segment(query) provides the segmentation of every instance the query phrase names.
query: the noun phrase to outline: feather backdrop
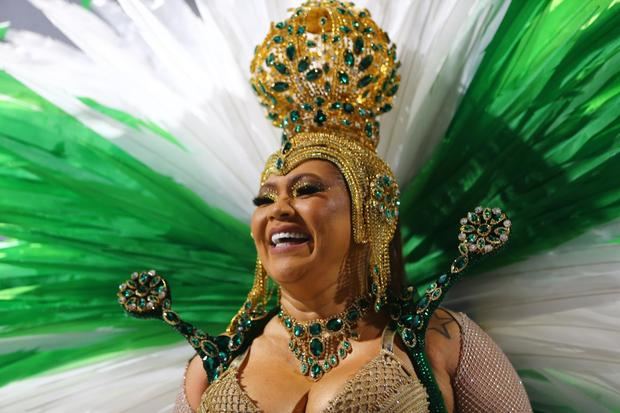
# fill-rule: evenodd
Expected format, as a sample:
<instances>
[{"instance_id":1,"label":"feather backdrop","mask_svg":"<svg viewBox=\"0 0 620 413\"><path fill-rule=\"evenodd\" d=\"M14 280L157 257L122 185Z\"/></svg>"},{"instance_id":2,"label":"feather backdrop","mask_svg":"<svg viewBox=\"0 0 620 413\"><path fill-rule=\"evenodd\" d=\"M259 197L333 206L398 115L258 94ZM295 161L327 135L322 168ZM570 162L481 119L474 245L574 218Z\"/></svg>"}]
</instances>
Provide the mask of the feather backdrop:
<instances>
[{"instance_id":1,"label":"feather backdrop","mask_svg":"<svg viewBox=\"0 0 620 413\"><path fill-rule=\"evenodd\" d=\"M85 7L56 0L30 0L73 44L69 45L29 32L7 29L0 52L0 235L0 366L0 411L66 411L67 406L88 411L166 411L181 380L183 361L190 356L165 325L124 318L115 301L115 285L134 269L155 268L170 277L175 306L184 317L215 333L221 329L235 311L251 283L255 255L247 226L253 194L264 159L278 146L278 132L268 124L247 83L253 47L260 42L270 22L283 19L295 1L197 1L198 16L182 1L95 0ZM537 412L616 412L620 404L619 354L613 349L620 329L615 313L620 292L619 251L620 177L620 4L614 1L403 1L361 2L398 45L402 79L394 110L382 118L381 155L391 164L403 188L402 221L407 274L420 287L447 266L456 253L456 228L460 217L478 204L498 205L510 212L514 225L510 248L485 263L451 295L453 307L469 312L504 348L524 380ZM137 382L150 384L124 397L122 390Z\"/></svg>"}]
</instances>

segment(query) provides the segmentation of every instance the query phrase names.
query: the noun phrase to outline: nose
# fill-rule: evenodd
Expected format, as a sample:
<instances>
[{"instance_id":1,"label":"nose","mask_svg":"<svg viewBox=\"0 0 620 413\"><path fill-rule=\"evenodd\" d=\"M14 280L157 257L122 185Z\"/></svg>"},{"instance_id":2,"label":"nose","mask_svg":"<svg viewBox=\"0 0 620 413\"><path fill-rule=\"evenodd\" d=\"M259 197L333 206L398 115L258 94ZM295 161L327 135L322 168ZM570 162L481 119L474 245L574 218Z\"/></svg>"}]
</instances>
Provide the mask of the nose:
<instances>
[{"instance_id":1,"label":"nose","mask_svg":"<svg viewBox=\"0 0 620 413\"><path fill-rule=\"evenodd\" d=\"M284 196L279 196L274 203L271 214L272 218L278 218L289 217L294 215L295 211L291 204L291 198L286 195Z\"/></svg>"}]
</instances>

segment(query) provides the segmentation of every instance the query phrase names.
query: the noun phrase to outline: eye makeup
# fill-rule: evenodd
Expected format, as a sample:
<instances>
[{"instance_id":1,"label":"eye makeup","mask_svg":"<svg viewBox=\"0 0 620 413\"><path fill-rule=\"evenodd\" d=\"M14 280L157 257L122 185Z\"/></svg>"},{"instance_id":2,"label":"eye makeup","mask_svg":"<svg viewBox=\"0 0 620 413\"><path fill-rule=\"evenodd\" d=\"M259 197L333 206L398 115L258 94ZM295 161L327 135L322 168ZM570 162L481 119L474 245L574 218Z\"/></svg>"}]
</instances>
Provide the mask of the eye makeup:
<instances>
[{"instance_id":1,"label":"eye makeup","mask_svg":"<svg viewBox=\"0 0 620 413\"><path fill-rule=\"evenodd\" d=\"M275 202L277 198L277 195L275 191L271 190L261 192L257 197L256 196L253 200L253 204L257 207L264 205L270 204Z\"/></svg>"},{"instance_id":2,"label":"eye makeup","mask_svg":"<svg viewBox=\"0 0 620 413\"><path fill-rule=\"evenodd\" d=\"M291 189L291 193L293 197L298 197L306 195L311 195L319 192L323 192L326 188L323 184L319 182L315 182L307 180L299 180L293 185Z\"/></svg>"}]
</instances>

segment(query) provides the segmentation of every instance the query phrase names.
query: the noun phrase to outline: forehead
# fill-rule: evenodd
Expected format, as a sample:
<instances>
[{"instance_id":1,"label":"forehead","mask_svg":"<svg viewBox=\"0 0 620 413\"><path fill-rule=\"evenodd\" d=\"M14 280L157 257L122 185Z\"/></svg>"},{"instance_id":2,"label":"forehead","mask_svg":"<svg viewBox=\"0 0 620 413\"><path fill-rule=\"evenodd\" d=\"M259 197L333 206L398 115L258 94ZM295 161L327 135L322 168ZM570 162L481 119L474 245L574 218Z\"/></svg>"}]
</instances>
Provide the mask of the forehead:
<instances>
[{"instance_id":1,"label":"forehead","mask_svg":"<svg viewBox=\"0 0 620 413\"><path fill-rule=\"evenodd\" d=\"M269 175L262 187L270 187L294 182L306 177L320 180L326 182L331 182L339 180L343 180L342 174L336 166L329 161L321 160L309 160L302 163L290 171L285 175Z\"/></svg>"}]
</instances>

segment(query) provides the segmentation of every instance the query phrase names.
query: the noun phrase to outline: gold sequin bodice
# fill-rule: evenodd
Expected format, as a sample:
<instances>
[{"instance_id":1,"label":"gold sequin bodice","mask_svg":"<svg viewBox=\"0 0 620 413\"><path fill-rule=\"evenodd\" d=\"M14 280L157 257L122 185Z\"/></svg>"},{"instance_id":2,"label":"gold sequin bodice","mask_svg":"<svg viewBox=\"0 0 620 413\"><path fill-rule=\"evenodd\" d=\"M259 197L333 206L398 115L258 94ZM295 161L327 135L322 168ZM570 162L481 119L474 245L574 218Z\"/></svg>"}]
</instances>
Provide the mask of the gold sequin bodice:
<instances>
[{"instance_id":1,"label":"gold sequin bodice","mask_svg":"<svg viewBox=\"0 0 620 413\"><path fill-rule=\"evenodd\" d=\"M384 413L428 413L428 404L426 391L413 371L403 366L392 351L394 332L386 329L383 340L383 347L378 355L363 367L352 377L346 382L340 392L330 402L324 413L347 413L351 412ZM200 409L200 413L257 413L261 411L242 388L239 382L239 367L244 356L240 356L231 365L225 374L217 381L211 384L203 394Z\"/></svg>"}]
</instances>

